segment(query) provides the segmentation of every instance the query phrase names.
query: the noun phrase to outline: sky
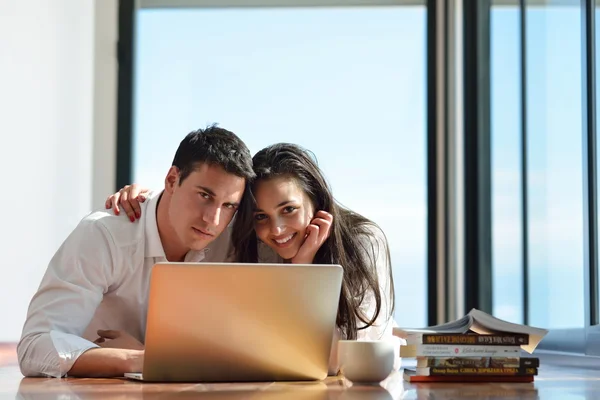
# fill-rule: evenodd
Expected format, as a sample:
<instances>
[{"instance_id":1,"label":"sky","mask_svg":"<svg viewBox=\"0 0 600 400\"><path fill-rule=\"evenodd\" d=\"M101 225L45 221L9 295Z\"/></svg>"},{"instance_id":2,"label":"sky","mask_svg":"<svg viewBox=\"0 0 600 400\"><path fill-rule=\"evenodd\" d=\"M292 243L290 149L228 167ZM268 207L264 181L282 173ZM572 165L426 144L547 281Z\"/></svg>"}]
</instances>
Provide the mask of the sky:
<instances>
[{"instance_id":1,"label":"sky","mask_svg":"<svg viewBox=\"0 0 600 400\"><path fill-rule=\"evenodd\" d=\"M427 304L426 265L426 10L424 6L396 7L211 9L146 9L139 11L135 78L134 181L153 188L160 188L180 140L190 131L214 123L238 133L253 153L268 145L283 141L297 143L313 151L333 188L335 197L344 205L374 220L382 227L390 243L396 291L396 322L405 327L425 326ZM581 18L578 1L577 6L532 8L527 13L528 139L530 306L531 324L551 328L583 326L583 244L581 167ZM491 17L492 172L494 315L516 322L522 322L520 147L519 15L516 7L493 7Z\"/></svg>"},{"instance_id":2,"label":"sky","mask_svg":"<svg viewBox=\"0 0 600 400\"><path fill-rule=\"evenodd\" d=\"M579 327L584 325L583 235L582 134L581 13L578 1L572 6L529 7L526 15L527 137L528 186L529 304L530 324L551 328ZM521 205L521 112L519 68L521 60L519 43L520 39L519 10L515 7L492 7L491 20L491 99L493 243L493 302L495 316L522 323L522 316Z\"/></svg>"}]
</instances>

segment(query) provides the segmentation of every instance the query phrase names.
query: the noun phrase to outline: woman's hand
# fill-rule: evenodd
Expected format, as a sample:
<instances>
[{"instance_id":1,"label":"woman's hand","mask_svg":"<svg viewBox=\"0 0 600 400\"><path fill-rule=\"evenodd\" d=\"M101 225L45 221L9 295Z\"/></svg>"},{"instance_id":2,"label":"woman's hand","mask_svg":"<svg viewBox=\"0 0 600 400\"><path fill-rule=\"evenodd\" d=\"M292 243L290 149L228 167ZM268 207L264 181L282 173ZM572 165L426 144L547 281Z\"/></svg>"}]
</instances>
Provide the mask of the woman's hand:
<instances>
[{"instance_id":1,"label":"woman's hand","mask_svg":"<svg viewBox=\"0 0 600 400\"><path fill-rule=\"evenodd\" d=\"M323 211L318 211L306 229L306 236L297 254L292 258L291 263L298 264L311 264L318 250L329 236L331 226L333 221L333 217L330 213Z\"/></svg>"},{"instance_id":2,"label":"woman's hand","mask_svg":"<svg viewBox=\"0 0 600 400\"><path fill-rule=\"evenodd\" d=\"M123 210L127 215L132 223L133 222L141 217L141 212L140 203L143 203L146 199L150 191L149 189L144 188L137 184L130 185L127 185L116 193L109 196L105 203L106 210L112 208L116 216L120 213L119 205L122 206Z\"/></svg>"}]
</instances>

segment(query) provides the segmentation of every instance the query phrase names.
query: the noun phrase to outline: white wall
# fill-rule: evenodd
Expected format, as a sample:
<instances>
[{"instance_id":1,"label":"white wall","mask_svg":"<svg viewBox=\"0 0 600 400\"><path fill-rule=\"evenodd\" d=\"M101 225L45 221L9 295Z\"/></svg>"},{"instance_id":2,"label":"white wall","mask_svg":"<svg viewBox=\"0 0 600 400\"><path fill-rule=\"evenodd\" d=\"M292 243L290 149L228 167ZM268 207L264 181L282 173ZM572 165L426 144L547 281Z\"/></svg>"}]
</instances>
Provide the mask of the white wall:
<instances>
[{"instance_id":1,"label":"white wall","mask_svg":"<svg viewBox=\"0 0 600 400\"><path fill-rule=\"evenodd\" d=\"M0 207L3 211L0 246L0 341L15 341L19 339L28 304L40 281L49 260L64 239L86 213L103 202L97 197L113 190L114 173L116 54L117 0L97 0L101 7L93 0L0 0L0 175L2 179Z\"/></svg>"}]
</instances>

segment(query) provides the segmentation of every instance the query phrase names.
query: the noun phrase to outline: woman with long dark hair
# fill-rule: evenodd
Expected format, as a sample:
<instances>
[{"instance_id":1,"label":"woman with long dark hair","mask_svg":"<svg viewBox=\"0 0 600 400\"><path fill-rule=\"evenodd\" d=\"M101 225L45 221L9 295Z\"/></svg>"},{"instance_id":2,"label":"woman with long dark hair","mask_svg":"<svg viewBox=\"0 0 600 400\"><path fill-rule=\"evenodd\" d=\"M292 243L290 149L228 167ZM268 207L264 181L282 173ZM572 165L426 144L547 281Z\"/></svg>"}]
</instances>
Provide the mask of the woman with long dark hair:
<instances>
[{"instance_id":1,"label":"woman with long dark hair","mask_svg":"<svg viewBox=\"0 0 600 400\"><path fill-rule=\"evenodd\" d=\"M234 260L240 262L282 262L328 264L339 264L345 269L337 319L337 326L342 339L356 339L362 337L377 338L378 333L369 334L369 328L374 327L379 331L388 325L394 309L394 290L388 245L383 233L375 223L337 203L324 176L309 152L294 144L280 143L268 147L258 152L253 158L253 168L257 176L248 195L244 196L232 227L232 242L235 253Z\"/></svg>"}]
</instances>

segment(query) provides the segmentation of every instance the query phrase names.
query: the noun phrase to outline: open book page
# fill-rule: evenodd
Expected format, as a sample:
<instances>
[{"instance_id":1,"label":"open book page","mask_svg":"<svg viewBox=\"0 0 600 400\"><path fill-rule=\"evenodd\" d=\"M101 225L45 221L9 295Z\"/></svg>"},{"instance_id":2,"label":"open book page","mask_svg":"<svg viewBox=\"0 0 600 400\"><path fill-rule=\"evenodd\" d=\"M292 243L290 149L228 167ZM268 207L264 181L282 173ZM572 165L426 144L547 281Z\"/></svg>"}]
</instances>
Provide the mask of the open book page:
<instances>
[{"instance_id":1,"label":"open book page","mask_svg":"<svg viewBox=\"0 0 600 400\"><path fill-rule=\"evenodd\" d=\"M409 328L403 328L393 327L393 333L394 335L405 339L410 336L426 333L467 333L473 322L471 315L467 315L457 320L448 322L448 323L422 328L415 329Z\"/></svg>"},{"instance_id":2,"label":"open book page","mask_svg":"<svg viewBox=\"0 0 600 400\"><path fill-rule=\"evenodd\" d=\"M470 329L479 334L490 334L506 332L511 333L520 333L529 335L529 345L522 345L521 348L529 353L533 352L539 343L548 332L548 330L529 326L511 323L494 317L486 313L476 309L473 309L467 314L473 317L473 323Z\"/></svg>"}]
</instances>

